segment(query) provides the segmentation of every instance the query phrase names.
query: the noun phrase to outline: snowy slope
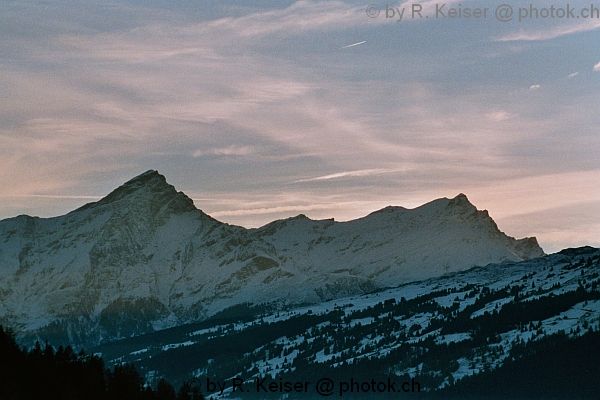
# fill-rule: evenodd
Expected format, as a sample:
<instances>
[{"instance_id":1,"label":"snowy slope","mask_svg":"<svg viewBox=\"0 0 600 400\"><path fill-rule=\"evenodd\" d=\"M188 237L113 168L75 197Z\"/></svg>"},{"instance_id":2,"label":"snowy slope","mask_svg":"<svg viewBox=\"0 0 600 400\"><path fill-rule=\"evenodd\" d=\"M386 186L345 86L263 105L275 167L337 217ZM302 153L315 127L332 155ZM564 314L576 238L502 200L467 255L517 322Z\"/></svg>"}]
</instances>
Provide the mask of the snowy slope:
<instances>
[{"instance_id":1,"label":"snowy slope","mask_svg":"<svg viewBox=\"0 0 600 400\"><path fill-rule=\"evenodd\" d=\"M412 210L399 207L388 207L357 220L341 223L330 221L314 221L302 216L283 221L277 221L257 230L259 237L273 244L278 249L278 254L298 261L294 266L299 270L310 270L314 274L331 273L366 278L377 282L378 286L440 275L448 272L506 260L519 260L543 255L535 239L524 239L517 241L503 234L485 211L478 211L467 199L465 195L461 194L453 199L439 199ZM299 242L297 236L300 231L307 240Z\"/></svg>"},{"instance_id":2,"label":"snowy slope","mask_svg":"<svg viewBox=\"0 0 600 400\"><path fill-rule=\"evenodd\" d=\"M205 318L231 305L244 302L316 303L491 263L539 257L544 254L534 238L516 240L503 234L485 211L478 211L462 194L453 199L439 199L413 210L391 206L354 221L339 223L332 220L314 221L302 216L276 221L258 229L247 229L219 222L194 207L192 200L176 190L157 171L149 171L125 183L98 202L88 204L66 215L47 219L23 216L0 221L0 323L11 326L23 335L52 335L61 341L89 344L136 335Z\"/></svg>"},{"instance_id":3,"label":"snowy slope","mask_svg":"<svg viewBox=\"0 0 600 400\"><path fill-rule=\"evenodd\" d=\"M358 296L346 297L318 304L256 314L249 318L207 321L201 326L187 326L104 345L91 350L101 353L107 362L135 362L151 382L165 376L179 383L194 377L224 380L240 377L250 386L256 378L283 379L289 381L308 379L312 371L323 371L324 376L356 376L359 372L370 378L381 376L391 377L409 375L423 382L431 389L482 371L497 368L508 360L527 356L532 346L557 338L574 339L600 330L600 249L579 248L527 261L492 264Z\"/></svg>"}]
</instances>

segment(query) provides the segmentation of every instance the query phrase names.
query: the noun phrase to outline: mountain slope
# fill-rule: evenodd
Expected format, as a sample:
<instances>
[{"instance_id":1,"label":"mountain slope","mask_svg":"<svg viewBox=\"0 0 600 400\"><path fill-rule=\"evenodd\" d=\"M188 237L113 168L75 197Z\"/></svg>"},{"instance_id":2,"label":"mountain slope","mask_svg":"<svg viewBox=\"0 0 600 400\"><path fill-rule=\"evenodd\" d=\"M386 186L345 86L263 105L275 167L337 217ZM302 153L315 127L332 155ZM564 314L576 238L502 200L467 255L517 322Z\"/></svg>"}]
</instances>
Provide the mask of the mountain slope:
<instances>
[{"instance_id":1,"label":"mountain slope","mask_svg":"<svg viewBox=\"0 0 600 400\"><path fill-rule=\"evenodd\" d=\"M447 388L457 381L465 380L454 389L441 391L439 398L503 398L597 398L599 360L595 352L585 357L586 350L577 346L598 337L600 330L600 250L587 247L569 250L527 261L492 264L358 296L342 298L319 304L271 312L249 307L220 315L215 319L103 345L90 350L102 354L107 363L134 362L150 382L164 376L177 384L197 378L203 386L206 379L226 385L225 394L231 394L233 377L240 378L249 398L267 398L266 393L256 393L256 379L277 382L310 381L310 390L295 395L299 398L315 392L315 383L326 376L336 383L352 379L362 382L394 380L400 382L416 380L424 391ZM392 398L399 394L354 393L359 397ZM557 374L564 364L571 365L575 369ZM489 394L489 383L503 382ZM204 385L201 389L206 396L212 393ZM563 379L549 385L553 376ZM562 391L549 394L558 386ZM273 398L282 398L279 392Z\"/></svg>"},{"instance_id":2,"label":"mountain slope","mask_svg":"<svg viewBox=\"0 0 600 400\"><path fill-rule=\"evenodd\" d=\"M388 207L357 220L341 223L330 221L312 221L303 216L288 220L274 222L257 230L258 237L276 246L278 254L301 260L301 268L316 267L314 272L340 273L345 272L348 276L369 278L380 285L397 283L439 275L459 269L501 261L526 259L544 255L534 238L515 240L501 232L486 211L479 211L468 200L465 195L461 194L453 199L439 199L412 210L399 207ZM303 243L294 242L299 231L310 240Z\"/></svg>"},{"instance_id":3,"label":"mountain slope","mask_svg":"<svg viewBox=\"0 0 600 400\"><path fill-rule=\"evenodd\" d=\"M503 234L485 211L478 211L462 194L453 199L439 199L413 210L390 206L358 220L339 223L332 220L314 221L302 216L276 221L257 229L247 229L222 223L195 208L191 199L174 189L157 171L148 171L124 184L99 201L88 204L66 215L47 219L23 216L0 221L0 323L14 327L25 339L47 334L55 337L54 343L66 342L88 345L203 319L229 306L245 302L289 304L314 303L373 290L494 262L534 258L544 254L534 238L516 240Z\"/></svg>"}]
</instances>

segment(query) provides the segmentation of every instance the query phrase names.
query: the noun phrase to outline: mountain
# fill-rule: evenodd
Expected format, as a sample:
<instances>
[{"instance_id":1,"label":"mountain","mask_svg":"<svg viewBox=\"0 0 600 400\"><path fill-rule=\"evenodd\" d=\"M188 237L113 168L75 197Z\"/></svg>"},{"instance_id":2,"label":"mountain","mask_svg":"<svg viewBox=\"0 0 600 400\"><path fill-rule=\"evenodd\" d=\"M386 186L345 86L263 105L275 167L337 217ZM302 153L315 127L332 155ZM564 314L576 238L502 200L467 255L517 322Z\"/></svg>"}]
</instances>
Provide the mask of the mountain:
<instances>
[{"instance_id":1,"label":"mountain","mask_svg":"<svg viewBox=\"0 0 600 400\"><path fill-rule=\"evenodd\" d=\"M208 320L99 346L90 350L101 354L108 364L133 362L151 384L163 377L178 385L187 381L198 387L207 398L224 388L223 395L235 398L315 398L316 384L324 378L332 379L336 397L352 397L350 379L360 383L354 390L354 398L396 398L405 394L401 389L404 382L410 382L405 388L421 390L419 398L452 399L597 399L600 388L600 249L584 247L525 261L491 264L357 296L341 298L318 304L271 311L248 305L221 313ZM279 382L301 382L300 391L279 386ZM396 392L387 392L389 380L397 382ZM378 385L361 385L374 380ZM269 391L270 384L275 382L275 390Z\"/></svg>"},{"instance_id":2,"label":"mountain","mask_svg":"<svg viewBox=\"0 0 600 400\"><path fill-rule=\"evenodd\" d=\"M303 215L273 222L257 229L248 229L219 222L195 207L191 199L167 183L165 177L154 171L147 171L124 184L99 201L85 205L63 216L48 218L21 216L0 221L0 324L13 327L23 341L51 337L56 344L92 345L205 319L231 306L248 302L271 304L275 307L298 304L313 304L497 262L530 259L544 255L535 238L514 239L501 232L486 211L478 211L462 193L453 199L438 199L417 208L387 207L354 221L312 220Z\"/></svg>"}]
</instances>

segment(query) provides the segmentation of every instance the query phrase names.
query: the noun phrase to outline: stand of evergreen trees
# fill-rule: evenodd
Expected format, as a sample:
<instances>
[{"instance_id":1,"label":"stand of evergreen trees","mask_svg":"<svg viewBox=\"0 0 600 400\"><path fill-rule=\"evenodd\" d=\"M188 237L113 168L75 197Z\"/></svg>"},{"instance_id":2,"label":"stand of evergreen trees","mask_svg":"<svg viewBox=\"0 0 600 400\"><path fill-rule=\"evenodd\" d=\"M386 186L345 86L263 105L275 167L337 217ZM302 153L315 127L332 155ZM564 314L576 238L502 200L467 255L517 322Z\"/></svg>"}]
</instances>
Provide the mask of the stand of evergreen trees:
<instances>
[{"instance_id":1,"label":"stand of evergreen trees","mask_svg":"<svg viewBox=\"0 0 600 400\"><path fill-rule=\"evenodd\" d=\"M515 347L511 352L511 357L500 368L464 378L450 386L436 392L432 398L439 400L501 400L505 399L552 400L590 400L600 398L600 332L593 331L576 338L568 338L566 334L557 334L529 344Z\"/></svg>"},{"instance_id":2,"label":"stand of evergreen trees","mask_svg":"<svg viewBox=\"0 0 600 400\"><path fill-rule=\"evenodd\" d=\"M192 400L203 399L202 394L192 391L185 383L177 393L175 388L164 379L159 382L156 390L144 385L144 381L132 364L118 365L111 370L106 368L102 359L98 356L85 354L83 350L76 354L70 346L55 349L47 342L43 348L39 342L30 350L18 346L13 332L0 326L0 399L7 400L127 400Z\"/></svg>"}]
</instances>

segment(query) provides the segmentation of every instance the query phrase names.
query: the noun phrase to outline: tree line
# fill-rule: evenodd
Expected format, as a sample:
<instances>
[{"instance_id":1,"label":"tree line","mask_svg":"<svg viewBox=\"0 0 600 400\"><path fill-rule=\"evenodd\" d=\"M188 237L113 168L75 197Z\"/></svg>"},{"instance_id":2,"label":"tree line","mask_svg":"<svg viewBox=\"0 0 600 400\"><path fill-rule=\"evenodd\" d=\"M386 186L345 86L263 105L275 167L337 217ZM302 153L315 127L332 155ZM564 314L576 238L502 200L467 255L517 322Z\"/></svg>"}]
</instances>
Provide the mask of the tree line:
<instances>
[{"instance_id":1,"label":"tree line","mask_svg":"<svg viewBox=\"0 0 600 400\"><path fill-rule=\"evenodd\" d=\"M110 369L105 367L104 361L98 355L88 355L83 350L76 354L70 346L54 348L48 342L43 346L38 342L30 349L18 347L13 331L0 326L0 400L33 400L37 399L60 400L196 400L205 398L198 391L194 391L185 383L178 391L164 379L160 380L156 388L145 385L144 380L132 364L119 364Z\"/></svg>"}]
</instances>

